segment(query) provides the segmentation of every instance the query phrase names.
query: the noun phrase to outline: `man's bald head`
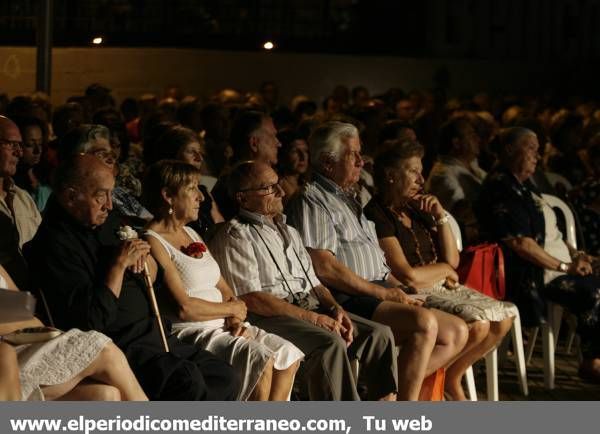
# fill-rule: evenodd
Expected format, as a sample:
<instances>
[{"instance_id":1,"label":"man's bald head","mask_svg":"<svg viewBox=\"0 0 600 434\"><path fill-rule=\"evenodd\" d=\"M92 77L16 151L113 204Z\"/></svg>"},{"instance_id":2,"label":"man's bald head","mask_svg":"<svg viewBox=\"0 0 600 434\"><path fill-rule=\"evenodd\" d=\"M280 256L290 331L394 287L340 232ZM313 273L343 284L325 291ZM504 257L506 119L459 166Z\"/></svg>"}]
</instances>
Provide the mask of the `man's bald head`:
<instances>
[{"instance_id":1,"label":"man's bald head","mask_svg":"<svg viewBox=\"0 0 600 434\"><path fill-rule=\"evenodd\" d=\"M16 124L8 118L0 115L0 178L15 176L18 161L22 156L22 138L19 130Z\"/></svg>"},{"instance_id":2,"label":"man's bald head","mask_svg":"<svg viewBox=\"0 0 600 434\"><path fill-rule=\"evenodd\" d=\"M2 115L0 115L0 136L8 129L14 128L18 130L17 126L16 125L13 121L6 117Z\"/></svg>"},{"instance_id":3,"label":"man's bald head","mask_svg":"<svg viewBox=\"0 0 600 434\"><path fill-rule=\"evenodd\" d=\"M60 164L56 170L54 176L54 182L53 189L58 193L72 187L83 187L96 178L105 174L112 176L112 169L100 159L93 155L85 154L81 154L68 159Z\"/></svg>"},{"instance_id":4,"label":"man's bald head","mask_svg":"<svg viewBox=\"0 0 600 434\"><path fill-rule=\"evenodd\" d=\"M247 160L239 163L235 166L230 174L228 188L229 194L234 200L236 197L236 193L245 190L258 187L258 183L255 181L267 170L272 170L271 166L263 162L252 160Z\"/></svg>"},{"instance_id":5,"label":"man's bald head","mask_svg":"<svg viewBox=\"0 0 600 434\"><path fill-rule=\"evenodd\" d=\"M61 163L55 172L54 181L54 188L61 206L80 223L85 226L95 227L104 223L109 212L112 208L112 192L115 182L112 168L95 156L86 154L75 156Z\"/></svg>"}]
</instances>

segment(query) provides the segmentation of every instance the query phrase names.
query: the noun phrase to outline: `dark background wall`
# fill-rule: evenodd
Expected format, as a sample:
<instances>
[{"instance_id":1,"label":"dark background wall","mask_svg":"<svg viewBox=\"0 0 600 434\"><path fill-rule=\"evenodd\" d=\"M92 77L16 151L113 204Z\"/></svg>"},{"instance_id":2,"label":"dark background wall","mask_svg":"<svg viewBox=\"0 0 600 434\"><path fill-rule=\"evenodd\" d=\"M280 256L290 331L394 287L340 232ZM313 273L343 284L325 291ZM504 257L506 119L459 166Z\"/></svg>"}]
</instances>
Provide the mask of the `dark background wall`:
<instances>
[{"instance_id":1,"label":"dark background wall","mask_svg":"<svg viewBox=\"0 0 600 434\"><path fill-rule=\"evenodd\" d=\"M336 84L365 85L377 93L393 86L406 90L436 86L446 88L451 95L481 90L578 93L597 96L596 78L600 59L600 0L216 0L54 0L54 66L52 96L54 101L79 92L92 81L100 81L112 87L117 95L135 95L143 91L158 91L167 85L180 84L186 91L203 95L225 86L247 90L256 88L262 80L277 80L285 98L301 91L315 98L324 97ZM0 90L12 94L32 91L35 84L35 53L31 46L35 45L37 0L1 0L0 5ZM267 53L260 48L267 39L277 44L274 52ZM91 41L96 35L104 38L103 47L92 47Z\"/></svg>"}]
</instances>

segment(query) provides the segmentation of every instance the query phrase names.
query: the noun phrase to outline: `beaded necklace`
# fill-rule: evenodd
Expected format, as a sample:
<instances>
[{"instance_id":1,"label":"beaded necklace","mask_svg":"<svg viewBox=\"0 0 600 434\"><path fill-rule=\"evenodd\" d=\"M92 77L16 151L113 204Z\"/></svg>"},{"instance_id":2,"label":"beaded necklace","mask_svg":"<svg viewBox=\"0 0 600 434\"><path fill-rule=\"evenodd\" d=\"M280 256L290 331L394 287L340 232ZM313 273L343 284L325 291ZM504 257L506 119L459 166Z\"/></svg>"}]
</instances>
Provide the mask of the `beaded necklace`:
<instances>
[{"instance_id":1,"label":"beaded necklace","mask_svg":"<svg viewBox=\"0 0 600 434\"><path fill-rule=\"evenodd\" d=\"M402 221L402 213L392 206L387 207L397 219L411 234L414 242L415 248L415 252L419 260L418 266L436 264L438 259L437 253L434 242L432 238L429 230L421 225L424 229L424 231L427 235L433 255L433 259L431 261L427 262L424 261L421 251L421 246L419 241L413 228L414 224L419 224L415 219L411 219L411 226L409 227L405 225ZM407 211L410 210L410 207L406 206Z\"/></svg>"}]
</instances>

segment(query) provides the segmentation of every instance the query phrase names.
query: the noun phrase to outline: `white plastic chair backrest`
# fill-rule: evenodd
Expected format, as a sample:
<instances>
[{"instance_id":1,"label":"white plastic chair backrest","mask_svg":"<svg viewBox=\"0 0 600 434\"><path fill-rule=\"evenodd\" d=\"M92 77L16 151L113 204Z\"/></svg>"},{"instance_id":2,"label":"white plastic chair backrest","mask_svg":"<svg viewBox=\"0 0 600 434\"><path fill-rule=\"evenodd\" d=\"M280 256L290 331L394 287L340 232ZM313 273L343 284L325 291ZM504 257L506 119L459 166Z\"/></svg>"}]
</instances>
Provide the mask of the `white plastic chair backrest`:
<instances>
[{"instance_id":1,"label":"white plastic chair backrest","mask_svg":"<svg viewBox=\"0 0 600 434\"><path fill-rule=\"evenodd\" d=\"M562 184L566 189L568 191L572 190L573 188L571 183L563 176L557 173L551 172L545 172L546 177L552 186L556 188L558 184Z\"/></svg>"},{"instance_id":2,"label":"white plastic chair backrest","mask_svg":"<svg viewBox=\"0 0 600 434\"><path fill-rule=\"evenodd\" d=\"M547 204L553 208L557 208L561 211L565 218L566 234L567 241L573 248L577 248L577 241L574 215L568 205L564 201L559 198L555 196L546 194L542 194L542 197Z\"/></svg>"},{"instance_id":3,"label":"white plastic chair backrest","mask_svg":"<svg viewBox=\"0 0 600 434\"><path fill-rule=\"evenodd\" d=\"M448 212L447 216L448 216L450 226L456 240L458 252L462 251L463 246L462 243L462 237L459 225L455 218L451 215Z\"/></svg>"}]
</instances>

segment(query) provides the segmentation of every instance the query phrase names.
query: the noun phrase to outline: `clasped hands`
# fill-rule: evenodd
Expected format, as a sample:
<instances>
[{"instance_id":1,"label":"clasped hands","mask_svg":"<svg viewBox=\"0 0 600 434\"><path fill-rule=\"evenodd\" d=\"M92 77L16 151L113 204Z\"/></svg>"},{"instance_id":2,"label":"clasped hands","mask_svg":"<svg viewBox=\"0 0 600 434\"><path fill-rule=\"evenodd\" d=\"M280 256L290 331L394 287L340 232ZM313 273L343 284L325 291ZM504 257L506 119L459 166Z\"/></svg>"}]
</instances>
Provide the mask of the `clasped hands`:
<instances>
[{"instance_id":1,"label":"clasped hands","mask_svg":"<svg viewBox=\"0 0 600 434\"><path fill-rule=\"evenodd\" d=\"M353 324L346 311L340 305L334 305L327 314L320 314L312 311L311 322L317 326L335 333L345 340L347 347L353 342Z\"/></svg>"},{"instance_id":2,"label":"clasped hands","mask_svg":"<svg viewBox=\"0 0 600 434\"><path fill-rule=\"evenodd\" d=\"M144 240L136 238L123 241L117 253L116 259L116 263L123 267L124 269L128 269L134 273L140 273L144 271L146 259L150 252L150 245Z\"/></svg>"},{"instance_id":3,"label":"clasped hands","mask_svg":"<svg viewBox=\"0 0 600 434\"><path fill-rule=\"evenodd\" d=\"M247 305L241 300L232 298L227 302L231 310L231 316L225 318L225 329L229 331L234 336L244 337L250 339L251 337L244 322L247 315Z\"/></svg>"},{"instance_id":4,"label":"clasped hands","mask_svg":"<svg viewBox=\"0 0 600 434\"><path fill-rule=\"evenodd\" d=\"M572 261L567 272L568 275L585 276L590 275L594 273L593 264L595 258L583 252L573 256Z\"/></svg>"}]
</instances>

